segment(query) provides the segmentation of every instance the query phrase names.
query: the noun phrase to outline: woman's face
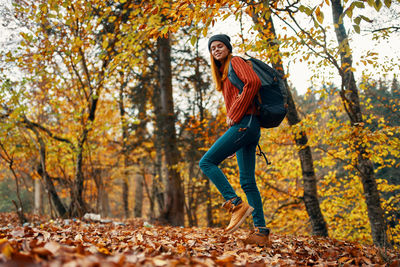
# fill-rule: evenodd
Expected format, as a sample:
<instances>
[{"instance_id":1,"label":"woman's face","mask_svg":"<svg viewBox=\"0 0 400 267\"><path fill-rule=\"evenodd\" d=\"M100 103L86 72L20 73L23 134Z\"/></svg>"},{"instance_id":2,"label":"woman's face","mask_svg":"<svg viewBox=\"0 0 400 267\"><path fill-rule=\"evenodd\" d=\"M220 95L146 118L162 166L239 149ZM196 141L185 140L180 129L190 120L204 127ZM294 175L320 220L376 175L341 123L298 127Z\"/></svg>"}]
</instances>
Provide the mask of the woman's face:
<instances>
[{"instance_id":1,"label":"woman's face","mask_svg":"<svg viewBox=\"0 0 400 267\"><path fill-rule=\"evenodd\" d=\"M215 60L217 60L222 63L229 54L230 53L228 48L227 47L223 42L219 41L215 41L211 43L210 49L211 53Z\"/></svg>"}]
</instances>

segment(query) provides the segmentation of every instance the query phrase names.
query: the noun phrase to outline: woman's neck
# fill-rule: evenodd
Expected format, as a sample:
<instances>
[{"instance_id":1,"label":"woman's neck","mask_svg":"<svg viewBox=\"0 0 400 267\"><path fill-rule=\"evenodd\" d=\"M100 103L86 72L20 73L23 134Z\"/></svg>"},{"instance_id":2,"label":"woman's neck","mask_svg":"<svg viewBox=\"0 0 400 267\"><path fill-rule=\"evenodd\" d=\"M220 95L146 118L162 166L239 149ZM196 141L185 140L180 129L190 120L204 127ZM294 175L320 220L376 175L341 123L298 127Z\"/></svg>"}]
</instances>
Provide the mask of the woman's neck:
<instances>
[{"instance_id":1,"label":"woman's neck","mask_svg":"<svg viewBox=\"0 0 400 267\"><path fill-rule=\"evenodd\" d=\"M219 61L222 66L224 65L227 58L226 56L225 58Z\"/></svg>"}]
</instances>

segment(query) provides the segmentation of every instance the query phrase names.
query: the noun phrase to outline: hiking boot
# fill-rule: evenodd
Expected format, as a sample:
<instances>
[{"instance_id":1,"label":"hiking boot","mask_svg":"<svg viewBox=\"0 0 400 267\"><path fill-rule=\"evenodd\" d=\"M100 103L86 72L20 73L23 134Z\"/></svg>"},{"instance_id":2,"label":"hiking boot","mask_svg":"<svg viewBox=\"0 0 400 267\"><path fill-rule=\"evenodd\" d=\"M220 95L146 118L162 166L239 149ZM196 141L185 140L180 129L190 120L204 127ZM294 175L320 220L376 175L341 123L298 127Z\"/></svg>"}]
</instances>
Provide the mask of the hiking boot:
<instances>
[{"instance_id":1,"label":"hiking boot","mask_svg":"<svg viewBox=\"0 0 400 267\"><path fill-rule=\"evenodd\" d=\"M269 232L270 232L268 228L263 228L261 231L258 227L256 230L251 233L250 234L247 238L242 241L246 244L261 246L268 246L270 243L269 236Z\"/></svg>"},{"instance_id":2,"label":"hiking boot","mask_svg":"<svg viewBox=\"0 0 400 267\"><path fill-rule=\"evenodd\" d=\"M230 200L225 202L222 206L223 208L227 209L229 213L232 213L231 218L229 225L225 228L225 232L228 234L233 232L239 228L240 226L245 220L252 212L255 209L252 207L247 203L241 200L240 199L236 205L232 201L236 199L232 199Z\"/></svg>"}]
</instances>

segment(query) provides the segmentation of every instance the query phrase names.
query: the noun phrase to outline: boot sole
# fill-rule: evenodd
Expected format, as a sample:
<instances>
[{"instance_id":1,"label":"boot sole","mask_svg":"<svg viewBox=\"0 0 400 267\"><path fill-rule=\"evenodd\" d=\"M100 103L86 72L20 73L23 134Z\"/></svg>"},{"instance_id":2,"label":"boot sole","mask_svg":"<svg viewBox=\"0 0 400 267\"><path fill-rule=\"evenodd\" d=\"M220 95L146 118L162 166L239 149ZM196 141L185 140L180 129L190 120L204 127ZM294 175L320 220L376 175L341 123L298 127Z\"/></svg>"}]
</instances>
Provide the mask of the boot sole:
<instances>
[{"instance_id":1,"label":"boot sole","mask_svg":"<svg viewBox=\"0 0 400 267\"><path fill-rule=\"evenodd\" d=\"M237 230L249 215L253 212L254 208L250 206L249 207L246 212L242 217L240 220L234 227L227 231L225 232L228 234L232 233Z\"/></svg>"}]
</instances>

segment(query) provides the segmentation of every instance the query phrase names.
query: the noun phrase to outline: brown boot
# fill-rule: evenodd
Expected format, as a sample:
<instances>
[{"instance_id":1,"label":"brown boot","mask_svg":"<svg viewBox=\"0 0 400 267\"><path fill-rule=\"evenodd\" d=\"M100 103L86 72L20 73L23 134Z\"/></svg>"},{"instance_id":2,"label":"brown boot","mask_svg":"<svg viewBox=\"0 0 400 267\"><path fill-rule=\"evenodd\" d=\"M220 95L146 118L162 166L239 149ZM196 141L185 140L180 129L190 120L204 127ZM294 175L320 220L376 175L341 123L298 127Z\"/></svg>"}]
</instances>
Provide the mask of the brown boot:
<instances>
[{"instance_id":1,"label":"brown boot","mask_svg":"<svg viewBox=\"0 0 400 267\"><path fill-rule=\"evenodd\" d=\"M232 213L231 219L229 225L225 228L225 232L229 234L233 232L239 228L240 226L245 220L252 212L254 209L253 207L249 206L249 204L240 200L240 203L235 206L232 202L232 200L230 200L225 202L222 206L223 208L227 209L229 213Z\"/></svg>"},{"instance_id":2,"label":"brown boot","mask_svg":"<svg viewBox=\"0 0 400 267\"><path fill-rule=\"evenodd\" d=\"M246 244L261 246L267 246L270 244L269 235L269 230L261 232L260 231L257 227L256 230L251 233L247 238L242 241Z\"/></svg>"}]
</instances>

